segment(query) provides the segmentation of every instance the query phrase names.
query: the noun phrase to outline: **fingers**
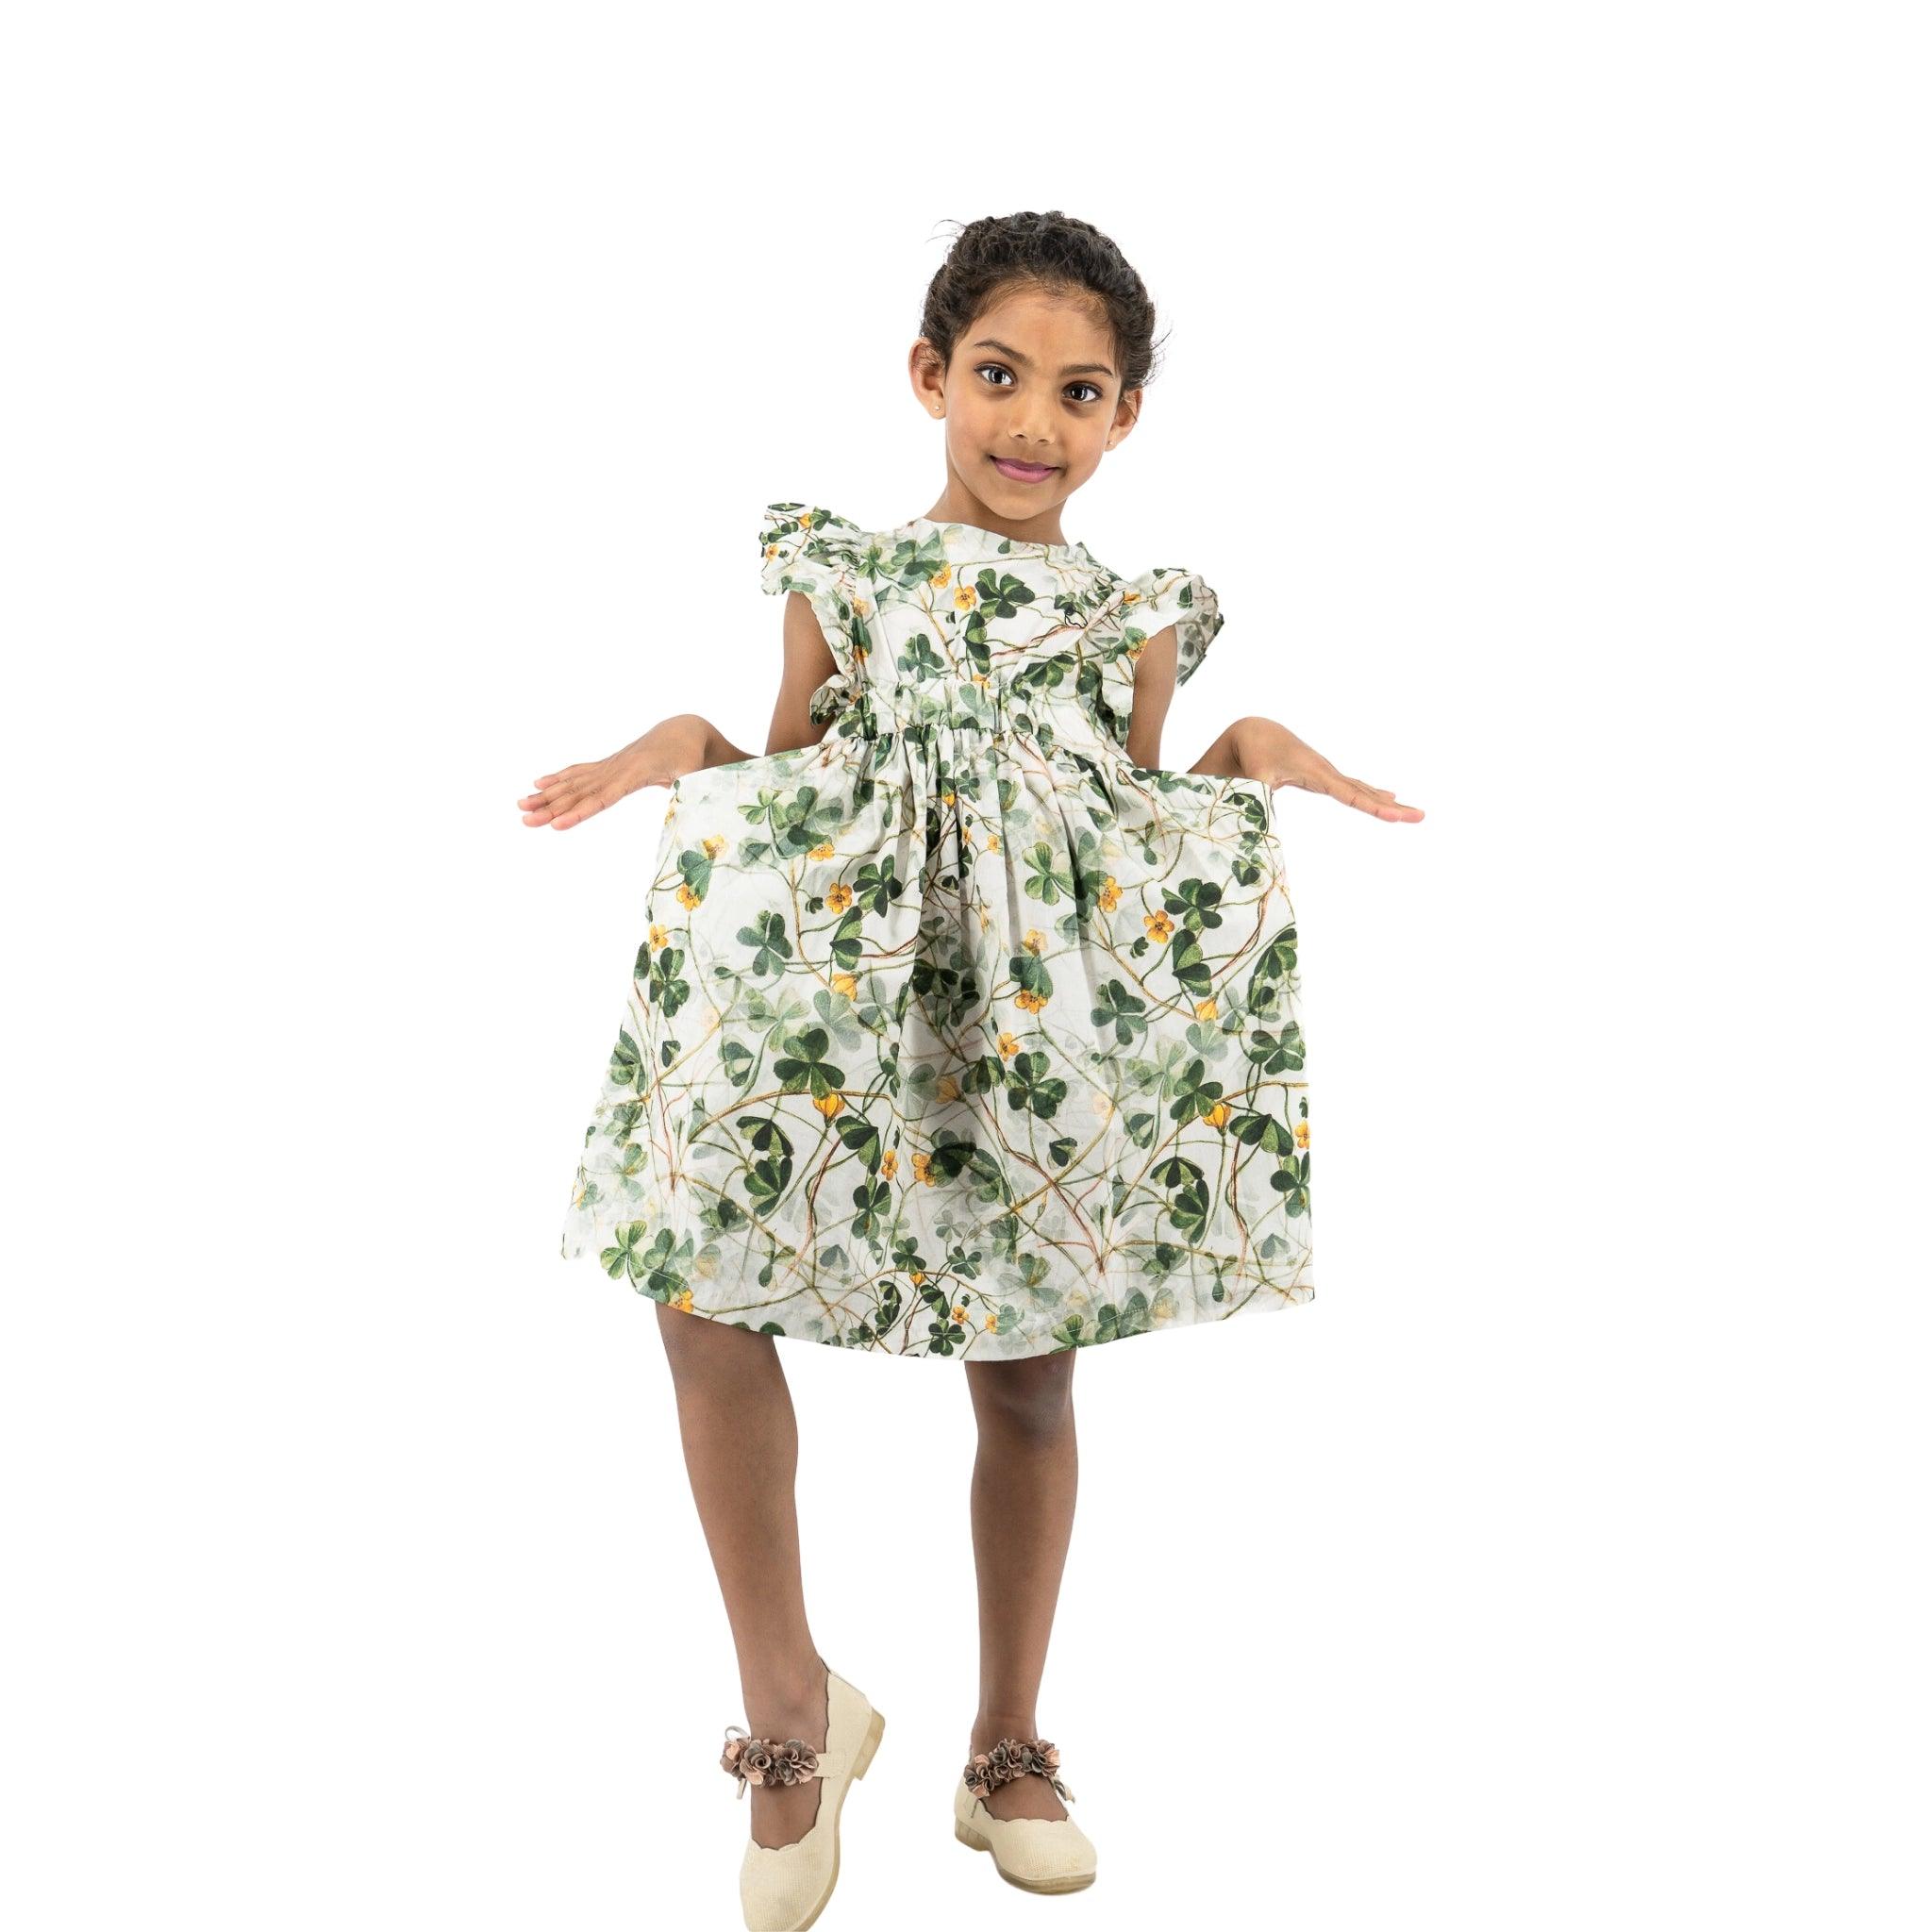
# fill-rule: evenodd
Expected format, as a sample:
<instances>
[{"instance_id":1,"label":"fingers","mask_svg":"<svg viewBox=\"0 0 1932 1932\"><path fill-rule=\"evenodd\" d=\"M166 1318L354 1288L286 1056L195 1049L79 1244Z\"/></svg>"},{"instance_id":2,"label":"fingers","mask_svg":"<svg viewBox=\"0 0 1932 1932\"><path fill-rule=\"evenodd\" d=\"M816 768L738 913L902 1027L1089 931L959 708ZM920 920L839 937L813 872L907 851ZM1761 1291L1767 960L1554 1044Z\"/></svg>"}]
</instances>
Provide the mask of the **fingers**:
<instances>
[{"instance_id":1,"label":"fingers","mask_svg":"<svg viewBox=\"0 0 1932 1932\"><path fill-rule=\"evenodd\" d=\"M1366 782L1337 773L1335 785L1331 786L1331 792L1344 803L1370 813L1386 822L1417 822L1424 815L1420 808L1398 804L1391 790L1369 786Z\"/></svg>"},{"instance_id":2,"label":"fingers","mask_svg":"<svg viewBox=\"0 0 1932 1932\"><path fill-rule=\"evenodd\" d=\"M617 802L623 793L607 784L600 786L567 780L562 783L551 781L549 787L518 801L526 826L568 829Z\"/></svg>"}]
</instances>

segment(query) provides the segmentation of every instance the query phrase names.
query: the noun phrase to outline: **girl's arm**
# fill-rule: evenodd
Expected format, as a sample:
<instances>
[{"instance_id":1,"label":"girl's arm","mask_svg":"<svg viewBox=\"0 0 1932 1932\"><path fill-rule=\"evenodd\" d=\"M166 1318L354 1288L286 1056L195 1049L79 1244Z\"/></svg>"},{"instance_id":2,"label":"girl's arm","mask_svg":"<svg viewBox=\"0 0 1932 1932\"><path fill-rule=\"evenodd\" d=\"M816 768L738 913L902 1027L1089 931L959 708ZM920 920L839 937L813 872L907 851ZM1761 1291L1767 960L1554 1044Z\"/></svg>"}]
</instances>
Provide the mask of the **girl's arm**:
<instances>
[{"instance_id":1,"label":"girl's arm","mask_svg":"<svg viewBox=\"0 0 1932 1932\"><path fill-rule=\"evenodd\" d=\"M1273 788L1286 784L1333 796L1342 803L1390 822L1418 822L1424 816L1421 808L1398 804L1392 791L1345 774L1285 726L1262 716L1244 716L1224 728L1190 770L1196 774L1256 778ZM1133 707L1127 741L1128 756L1142 768L1158 769L1161 727L1175 687L1177 639L1174 625L1149 637L1136 659Z\"/></svg>"},{"instance_id":2,"label":"girl's arm","mask_svg":"<svg viewBox=\"0 0 1932 1932\"><path fill-rule=\"evenodd\" d=\"M626 746L602 759L570 766L537 780L538 791L518 802L525 825L568 829L641 789L659 785L695 770L751 758L707 719L693 712L664 718ZM809 718L810 693L838 668L808 599L794 591L785 597L781 686L768 732L767 754L819 742L828 726Z\"/></svg>"}]
</instances>

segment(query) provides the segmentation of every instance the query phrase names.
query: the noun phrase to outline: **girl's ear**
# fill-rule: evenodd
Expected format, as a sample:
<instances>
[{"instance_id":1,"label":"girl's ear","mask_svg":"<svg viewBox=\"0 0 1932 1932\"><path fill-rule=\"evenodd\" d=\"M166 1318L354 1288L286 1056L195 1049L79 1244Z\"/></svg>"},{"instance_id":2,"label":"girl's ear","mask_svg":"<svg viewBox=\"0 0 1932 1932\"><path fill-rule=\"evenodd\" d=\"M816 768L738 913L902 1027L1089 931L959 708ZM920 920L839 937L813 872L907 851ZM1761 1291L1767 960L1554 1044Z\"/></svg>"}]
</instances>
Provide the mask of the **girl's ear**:
<instances>
[{"instance_id":1,"label":"girl's ear","mask_svg":"<svg viewBox=\"0 0 1932 1932\"><path fill-rule=\"evenodd\" d=\"M1144 391L1141 387L1124 392L1117 407L1114 421L1106 445L1109 450L1116 447L1131 431L1137 421Z\"/></svg>"}]
</instances>

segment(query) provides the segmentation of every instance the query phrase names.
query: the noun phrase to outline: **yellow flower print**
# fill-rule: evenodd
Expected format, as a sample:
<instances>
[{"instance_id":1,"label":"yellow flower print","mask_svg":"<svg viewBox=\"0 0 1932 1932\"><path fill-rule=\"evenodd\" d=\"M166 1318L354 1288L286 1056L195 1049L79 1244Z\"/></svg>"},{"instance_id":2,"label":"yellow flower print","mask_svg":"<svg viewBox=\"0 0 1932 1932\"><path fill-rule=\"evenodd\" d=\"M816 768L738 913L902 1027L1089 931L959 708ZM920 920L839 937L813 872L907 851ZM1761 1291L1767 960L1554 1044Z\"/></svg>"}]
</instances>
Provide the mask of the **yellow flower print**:
<instances>
[{"instance_id":1,"label":"yellow flower print","mask_svg":"<svg viewBox=\"0 0 1932 1932\"><path fill-rule=\"evenodd\" d=\"M1150 936L1157 941L1163 941L1170 937L1174 929L1174 922L1163 909L1146 917L1143 922Z\"/></svg>"},{"instance_id":2,"label":"yellow flower print","mask_svg":"<svg viewBox=\"0 0 1932 1932\"><path fill-rule=\"evenodd\" d=\"M704 850L708 857L715 858L727 847L728 841L718 835L708 835L701 841Z\"/></svg>"},{"instance_id":3,"label":"yellow flower print","mask_svg":"<svg viewBox=\"0 0 1932 1932\"><path fill-rule=\"evenodd\" d=\"M1037 956L1041 954L1045 942L1044 935L1038 929L1028 928L1021 943L1024 949Z\"/></svg>"},{"instance_id":4,"label":"yellow flower print","mask_svg":"<svg viewBox=\"0 0 1932 1932\"><path fill-rule=\"evenodd\" d=\"M1009 1058L1019 1050L1019 1042L1010 1032L1001 1031L997 1037L996 1042L997 1048L1002 1057Z\"/></svg>"},{"instance_id":5,"label":"yellow flower print","mask_svg":"<svg viewBox=\"0 0 1932 1932\"><path fill-rule=\"evenodd\" d=\"M688 882L683 882L677 887L676 895L679 902L688 909L694 909L702 902L702 895L692 890Z\"/></svg>"},{"instance_id":6,"label":"yellow flower print","mask_svg":"<svg viewBox=\"0 0 1932 1932\"><path fill-rule=\"evenodd\" d=\"M988 675L975 672L969 675L972 682L983 688L990 687L991 680Z\"/></svg>"},{"instance_id":7,"label":"yellow flower print","mask_svg":"<svg viewBox=\"0 0 1932 1932\"><path fill-rule=\"evenodd\" d=\"M824 860L833 857L836 849L832 841L825 841L810 849L808 856L815 860Z\"/></svg>"},{"instance_id":8,"label":"yellow flower print","mask_svg":"<svg viewBox=\"0 0 1932 1932\"><path fill-rule=\"evenodd\" d=\"M669 936L665 928L660 924L653 923L648 929L647 942L650 947L660 949L669 943Z\"/></svg>"},{"instance_id":9,"label":"yellow flower print","mask_svg":"<svg viewBox=\"0 0 1932 1932\"><path fill-rule=\"evenodd\" d=\"M942 791L940 795L941 802L948 806L956 804L956 794L952 790Z\"/></svg>"},{"instance_id":10,"label":"yellow flower print","mask_svg":"<svg viewBox=\"0 0 1932 1932\"><path fill-rule=\"evenodd\" d=\"M849 644L850 653L856 663L861 663L868 655L868 647L860 643L854 641Z\"/></svg>"},{"instance_id":11,"label":"yellow flower print","mask_svg":"<svg viewBox=\"0 0 1932 1932\"><path fill-rule=\"evenodd\" d=\"M955 605L958 609L970 609L975 604L976 596L974 587L962 582L957 586L955 592Z\"/></svg>"},{"instance_id":12,"label":"yellow flower print","mask_svg":"<svg viewBox=\"0 0 1932 1932\"><path fill-rule=\"evenodd\" d=\"M1121 893L1117 879L1113 875L1108 874L1098 894L1098 903L1103 910L1111 911L1119 908Z\"/></svg>"},{"instance_id":13,"label":"yellow flower print","mask_svg":"<svg viewBox=\"0 0 1932 1932\"><path fill-rule=\"evenodd\" d=\"M951 1102L959 1099L960 1091L957 1078L948 1074L940 1077L936 1084L936 1096L943 1102Z\"/></svg>"},{"instance_id":14,"label":"yellow flower print","mask_svg":"<svg viewBox=\"0 0 1932 1932\"><path fill-rule=\"evenodd\" d=\"M989 835L987 845L987 850L991 853L1000 852L1003 848L999 834Z\"/></svg>"},{"instance_id":15,"label":"yellow flower print","mask_svg":"<svg viewBox=\"0 0 1932 1932\"><path fill-rule=\"evenodd\" d=\"M1129 590L1123 594L1123 606L1130 605L1140 600L1141 593L1135 591Z\"/></svg>"},{"instance_id":16,"label":"yellow flower print","mask_svg":"<svg viewBox=\"0 0 1932 1932\"><path fill-rule=\"evenodd\" d=\"M1027 1011L1037 1013L1041 1010L1048 1001L1049 996L1031 990L1022 990L1014 995L1015 1004Z\"/></svg>"},{"instance_id":17,"label":"yellow flower print","mask_svg":"<svg viewBox=\"0 0 1932 1932\"><path fill-rule=\"evenodd\" d=\"M998 1316L996 1311L990 1311L985 1318L985 1327L988 1332L997 1332L998 1323Z\"/></svg>"},{"instance_id":18,"label":"yellow flower print","mask_svg":"<svg viewBox=\"0 0 1932 1932\"><path fill-rule=\"evenodd\" d=\"M948 564L941 567L932 575L931 582L936 589L944 589L951 580L951 566Z\"/></svg>"},{"instance_id":19,"label":"yellow flower print","mask_svg":"<svg viewBox=\"0 0 1932 1932\"><path fill-rule=\"evenodd\" d=\"M968 1311L963 1306L956 1305L952 1310L952 1320L957 1323L963 1323Z\"/></svg>"},{"instance_id":20,"label":"yellow flower print","mask_svg":"<svg viewBox=\"0 0 1932 1932\"><path fill-rule=\"evenodd\" d=\"M909 1272L909 1279L914 1286L922 1285L925 1279L925 1274L924 1270L914 1269Z\"/></svg>"},{"instance_id":21,"label":"yellow flower print","mask_svg":"<svg viewBox=\"0 0 1932 1932\"><path fill-rule=\"evenodd\" d=\"M832 974L830 980L832 987L848 999L856 997L857 980L854 974L842 972Z\"/></svg>"},{"instance_id":22,"label":"yellow flower print","mask_svg":"<svg viewBox=\"0 0 1932 1932\"><path fill-rule=\"evenodd\" d=\"M855 597L851 601L851 607L855 616L863 617L869 613L870 607L864 598Z\"/></svg>"},{"instance_id":23,"label":"yellow flower print","mask_svg":"<svg viewBox=\"0 0 1932 1932\"><path fill-rule=\"evenodd\" d=\"M1298 1120L1293 1124L1293 1131L1297 1148L1306 1151L1309 1144L1309 1123L1305 1120Z\"/></svg>"},{"instance_id":24,"label":"yellow flower print","mask_svg":"<svg viewBox=\"0 0 1932 1932\"><path fill-rule=\"evenodd\" d=\"M1218 1004L1214 998L1210 997L1197 1003L1194 1009L1195 1018L1202 1020L1210 1020L1218 1017Z\"/></svg>"},{"instance_id":25,"label":"yellow flower print","mask_svg":"<svg viewBox=\"0 0 1932 1932\"><path fill-rule=\"evenodd\" d=\"M828 1121L843 1109L845 1103L841 1092L834 1089L823 1096L815 1097L813 1104Z\"/></svg>"},{"instance_id":26,"label":"yellow flower print","mask_svg":"<svg viewBox=\"0 0 1932 1932\"><path fill-rule=\"evenodd\" d=\"M798 520L801 527L808 528L812 525L813 515L809 509L801 513Z\"/></svg>"},{"instance_id":27,"label":"yellow flower print","mask_svg":"<svg viewBox=\"0 0 1932 1932\"><path fill-rule=\"evenodd\" d=\"M1218 1128L1224 1128L1231 1113L1231 1108L1225 1100L1216 1102L1204 1117L1208 1124Z\"/></svg>"},{"instance_id":28,"label":"yellow flower print","mask_svg":"<svg viewBox=\"0 0 1932 1932\"><path fill-rule=\"evenodd\" d=\"M929 1186L936 1185L931 1170L931 1156L926 1153L915 1153L912 1159L913 1174L916 1180Z\"/></svg>"},{"instance_id":29,"label":"yellow flower print","mask_svg":"<svg viewBox=\"0 0 1932 1932\"><path fill-rule=\"evenodd\" d=\"M852 887L841 882L828 887L825 896L826 904L834 910L842 911L850 906L854 896Z\"/></svg>"},{"instance_id":30,"label":"yellow flower print","mask_svg":"<svg viewBox=\"0 0 1932 1932\"><path fill-rule=\"evenodd\" d=\"M890 1180L895 1176L898 1161L898 1155L896 1149L889 1149L882 1154L879 1172L883 1177Z\"/></svg>"},{"instance_id":31,"label":"yellow flower print","mask_svg":"<svg viewBox=\"0 0 1932 1932\"><path fill-rule=\"evenodd\" d=\"M693 1291L688 1285L672 1296L671 1301L673 1307L686 1312L693 1312Z\"/></svg>"}]
</instances>

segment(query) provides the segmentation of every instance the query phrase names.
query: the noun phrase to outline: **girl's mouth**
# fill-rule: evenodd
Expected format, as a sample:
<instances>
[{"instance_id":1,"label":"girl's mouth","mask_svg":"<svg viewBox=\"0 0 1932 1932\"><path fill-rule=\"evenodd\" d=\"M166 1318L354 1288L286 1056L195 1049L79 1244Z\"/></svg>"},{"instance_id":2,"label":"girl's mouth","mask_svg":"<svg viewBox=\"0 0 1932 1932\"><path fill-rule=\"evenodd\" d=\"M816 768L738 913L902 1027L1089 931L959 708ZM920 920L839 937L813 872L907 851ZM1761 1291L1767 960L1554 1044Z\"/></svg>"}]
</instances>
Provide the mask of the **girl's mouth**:
<instances>
[{"instance_id":1,"label":"girl's mouth","mask_svg":"<svg viewBox=\"0 0 1932 1932\"><path fill-rule=\"evenodd\" d=\"M1012 480L1023 482L1037 482L1057 473L1058 466L1026 463L996 457L991 458L1002 475Z\"/></svg>"}]
</instances>

